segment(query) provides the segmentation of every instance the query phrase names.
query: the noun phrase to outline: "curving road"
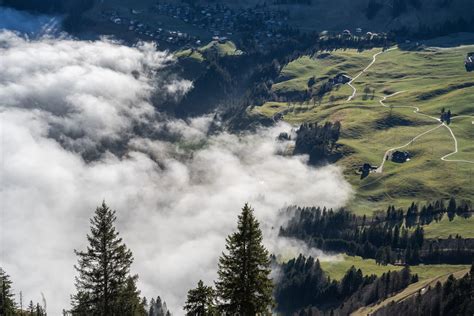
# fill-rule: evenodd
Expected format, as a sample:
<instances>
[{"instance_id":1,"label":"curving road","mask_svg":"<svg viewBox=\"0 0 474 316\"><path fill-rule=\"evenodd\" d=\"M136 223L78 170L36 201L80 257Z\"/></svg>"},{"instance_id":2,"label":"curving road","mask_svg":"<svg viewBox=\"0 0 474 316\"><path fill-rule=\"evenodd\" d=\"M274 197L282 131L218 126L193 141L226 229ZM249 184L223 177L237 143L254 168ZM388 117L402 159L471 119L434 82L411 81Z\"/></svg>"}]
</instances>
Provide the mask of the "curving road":
<instances>
[{"instance_id":1,"label":"curving road","mask_svg":"<svg viewBox=\"0 0 474 316\"><path fill-rule=\"evenodd\" d=\"M443 126L447 128L451 135L453 139L454 143L454 151L440 158L442 161L449 162L456 162L469 163L474 164L474 161L467 160L447 159L450 156L458 153L458 142L451 128L446 124L436 117L431 116L421 112L420 111L419 107L413 106L392 106L392 108L410 108L414 109L413 113L427 117L441 123L436 127L419 134L413 138L407 143L401 146L391 148L386 151L382 160L381 165L374 171L377 173L383 173L383 167L388 155L393 151L407 147L419 138ZM353 93L348 97L347 101L349 102L356 96L357 90L352 83L357 79L369 69L376 61L377 56L383 53L397 49L396 47L376 53L372 57L372 62L365 68L348 82L347 84L353 89ZM390 106L387 106L384 102L387 98L392 97L406 91L399 91L387 96L384 96L379 102L383 107L390 108ZM465 115L451 117L451 120L459 118L474 118L474 116Z\"/></svg>"},{"instance_id":2,"label":"curving road","mask_svg":"<svg viewBox=\"0 0 474 316\"><path fill-rule=\"evenodd\" d=\"M396 147L388 149L385 153L381 165L374 171L377 173L383 173L383 167L388 155L395 150L401 149L410 145L417 139L441 127L446 127L450 133L453 139L455 147L454 146L454 151L440 158L442 160L448 162L458 162L469 163L474 164L474 161L465 160L461 160L447 159L446 158L457 153L458 151L458 142L451 128L445 123L441 122L439 118L431 116L421 112L420 111L419 107L413 106L392 106L392 108L410 108L414 109L413 113L427 117L441 123L434 128L433 128L418 135L413 138L407 143L401 146ZM378 102L384 107L389 108L384 102L387 98L400 94L406 91L400 91L384 97ZM469 117L474 119L474 116L463 115L461 116L457 116L450 118L452 119Z\"/></svg>"},{"instance_id":3,"label":"curving road","mask_svg":"<svg viewBox=\"0 0 474 316\"><path fill-rule=\"evenodd\" d=\"M391 51L396 49L396 47L394 47L386 50L382 50L382 51L377 53L372 56L372 62L365 68L348 82L347 84L353 89L353 91L352 95L348 97L347 101L350 101L356 96L357 90L352 84L352 83L368 70L376 61L376 57L381 54L386 52Z\"/></svg>"},{"instance_id":4,"label":"curving road","mask_svg":"<svg viewBox=\"0 0 474 316\"><path fill-rule=\"evenodd\" d=\"M458 142L451 128L447 125L443 123L443 124L449 131L454 141L454 151L442 157L441 156L441 160L448 162L458 162L474 164L474 161L467 160L451 159L445 159L448 157L457 153L458 153ZM463 115L461 116L456 116L451 118L451 120L458 118L463 118L467 117L474 118L474 116Z\"/></svg>"},{"instance_id":5,"label":"curving road","mask_svg":"<svg viewBox=\"0 0 474 316\"><path fill-rule=\"evenodd\" d=\"M377 173L382 173L384 164L387 159L387 157L391 152L408 146L416 140L421 137L445 125L443 122L435 127L418 135L413 138L407 143L401 146L396 147L388 149L385 153L383 157L381 165L374 171ZM420 112L419 108L415 106L392 106L392 108L413 108L414 110L413 112L417 114L422 115L437 121L440 122L440 119ZM389 108L391 107L387 105L383 102L388 98L397 95L406 91L400 91L384 97L378 102L384 107Z\"/></svg>"}]
</instances>

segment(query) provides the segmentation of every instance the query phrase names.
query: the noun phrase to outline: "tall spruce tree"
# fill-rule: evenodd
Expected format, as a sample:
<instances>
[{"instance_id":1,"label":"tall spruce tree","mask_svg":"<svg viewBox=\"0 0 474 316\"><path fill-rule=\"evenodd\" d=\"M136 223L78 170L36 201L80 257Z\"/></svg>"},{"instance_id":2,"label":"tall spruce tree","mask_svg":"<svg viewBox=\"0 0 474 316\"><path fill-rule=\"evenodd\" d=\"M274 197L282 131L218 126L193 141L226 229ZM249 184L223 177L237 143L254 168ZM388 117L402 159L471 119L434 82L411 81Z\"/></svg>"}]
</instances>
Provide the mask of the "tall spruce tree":
<instances>
[{"instance_id":1,"label":"tall spruce tree","mask_svg":"<svg viewBox=\"0 0 474 316\"><path fill-rule=\"evenodd\" d=\"M10 316L15 315L16 309L16 304L14 300L14 295L12 292L12 282L9 277L4 270L0 266L0 288L1 292L0 299L0 315Z\"/></svg>"},{"instance_id":2,"label":"tall spruce tree","mask_svg":"<svg viewBox=\"0 0 474 316\"><path fill-rule=\"evenodd\" d=\"M123 242L114 226L116 212L112 210L103 202L101 206L96 209L94 216L91 220L91 233L86 236L89 243L86 251L74 251L78 258L78 263L75 267L78 273L75 284L77 293L72 296L72 307L71 314L76 315L93 315L108 316L116 315L131 316L146 315L145 308L141 303L136 284L137 276L130 275L130 267L133 261L133 255Z\"/></svg>"},{"instance_id":3,"label":"tall spruce tree","mask_svg":"<svg viewBox=\"0 0 474 316\"><path fill-rule=\"evenodd\" d=\"M253 211L247 203L238 218L238 228L236 232L228 236L226 240L226 247L227 253L223 253L219 259L218 270L218 279L216 286L219 302L219 308L221 312L230 315L251 316L259 314L264 315L270 314L274 304L272 296L273 284L269 276L271 271L269 254L262 243L262 234L258 222L254 216Z\"/></svg>"},{"instance_id":4,"label":"tall spruce tree","mask_svg":"<svg viewBox=\"0 0 474 316\"><path fill-rule=\"evenodd\" d=\"M215 304L215 290L210 286L206 286L201 279L198 283L197 288L189 290L187 296L187 300L185 304L184 309L186 311L186 315L191 316L208 316L217 315L217 312Z\"/></svg>"},{"instance_id":5,"label":"tall spruce tree","mask_svg":"<svg viewBox=\"0 0 474 316\"><path fill-rule=\"evenodd\" d=\"M171 316L170 312L167 308L166 302L163 301L159 295L156 299L156 301L153 297L150 302L150 306L148 316Z\"/></svg>"}]
</instances>

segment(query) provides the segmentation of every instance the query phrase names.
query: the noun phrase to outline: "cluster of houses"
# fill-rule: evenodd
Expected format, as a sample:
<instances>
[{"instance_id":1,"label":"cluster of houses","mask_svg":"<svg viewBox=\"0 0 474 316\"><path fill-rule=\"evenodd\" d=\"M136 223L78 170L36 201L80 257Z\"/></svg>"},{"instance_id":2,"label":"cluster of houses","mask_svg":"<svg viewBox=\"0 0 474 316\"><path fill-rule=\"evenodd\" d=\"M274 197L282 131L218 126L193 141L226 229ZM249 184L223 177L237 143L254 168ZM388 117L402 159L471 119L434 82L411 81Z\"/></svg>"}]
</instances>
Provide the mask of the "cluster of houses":
<instances>
[{"instance_id":1,"label":"cluster of houses","mask_svg":"<svg viewBox=\"0 0 474 316\"><path fill-rule=\"evenodd\" d=\"M138 36L148 38L149 40L162 41L181 46L192 44L190 45L201 45L201 41L198 37L189 35L185 32L167 29L163 26L158 27L149 25L146 23L141 21L140 16L142 12L138 10L131 9L130 11L132 15L123 16L114 11L103 11L101 17L117 25L121 25L125 27L129 30L137 34Z\"/></svg>"},{"instance_id":2,"label":"cluster of houses","mask_svg":"<svg viewBox=\"0 0 474 316\"><path fill-rule=\"evenodd\" d=\"M210 5L189 4L185 3L178 4L172 3L158 3L152 9L157 13L179 19L186 23L198 28L210 31L213 36L232 36L234 33L246 31L254 31L257 29L261 32L265 32L265 36L272 37L277 35L276 30L285 26L288 19L287 13L284 11L269 10L267 7L258 5L253 8L235 10L224 4L217 3Z\"/></svg>"},{"instance_id":3,"label":"cluster of houses","mask_svg":"<svg viewBox=\"0 0 474 316\"><path fill-rule=\"evenodd\" d=\"M118 25L122 25L130 31L135 32L139 37L160 42L166 42L177 47L198 47L211 40L224 41L228 39L235 39L244 34L247 40L250 36L258 50L264 50L271 45L278 45L284 37L292 36L288 11L271 9L268 5L257 5L251 8L233 8L221 3L204 4L181 2L168 2L161 0L151 6L146 13L149 23L145 22L143 11L132 8L128 12L120 14L116 11L102 11L102 18ZM197 30L204 30L196 35L192 35L182 30L177 30L173 23L164 24L158 16L164 16L181 21L175 25L186 24ZM381 35L371 32L363 33L362 28L356 28L353 32L347 29L336 35L344 38L353 36L377 39ZM323 37L330 35L328 31L323 31L319 35ZM156 15L156 19L150 18L150 14Z\"/></svg>"},{"instance_id":4,"label":"cluster of houses","mask_svg":"<svg viewBox=\"0 0 474 316\"><path fill-rule=\"evenodd\" d=\"M288 27L288 13L284 11L271 10L262 5L249 8L234 9L222 4L205 5L182 3L160 2L154 4L147 13L170 17L181 21L191 26L195 29L200 29L204 31L200 36L191 35L184 31L167 29L158 17L154 26L145 23L142 18L143 12L132 8L128 14L120 14L116 11L102 11L102 18L118 25L122 25L142 37L149 37L150 40L163 41L179 46L195 47L211 40L219 40L224 41L244 32L252 37L262 47L271 42L279 41ZM208 38L204 38L204 34L208 34Z\"/></svg>"},{"instance_id":5,"label":"cluster of houses","mask_svg":"<svg viewBox=\"0 0 474 316\"><path fill-rule=\"evenodd\" d=\"M355 36L360 37L364 37L371 40L381 37L385 36L384 34L380 34L373 32L371 32L369 31L364 34L362 28L359 28L359 27L355 29L355 32L351 32L350 30L346 29L341 32L340 35L347 38Z\"/></svg>"}]
</instances>

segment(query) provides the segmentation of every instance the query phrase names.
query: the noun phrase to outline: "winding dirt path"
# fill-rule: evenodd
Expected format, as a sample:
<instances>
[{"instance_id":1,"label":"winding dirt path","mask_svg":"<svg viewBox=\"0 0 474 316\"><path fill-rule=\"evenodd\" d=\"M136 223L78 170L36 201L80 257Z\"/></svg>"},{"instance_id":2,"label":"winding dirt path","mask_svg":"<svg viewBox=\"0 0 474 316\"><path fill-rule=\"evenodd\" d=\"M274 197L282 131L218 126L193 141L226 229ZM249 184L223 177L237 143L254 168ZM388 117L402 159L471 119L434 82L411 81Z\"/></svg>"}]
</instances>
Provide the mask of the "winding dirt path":
<instances>
[{"instance_id":1,"label":"winding dirt path","mask_svg":"<svg viewBox=\"0 0 474 316\"><path fill-rule=\"evenodd\" d=\"M388 149L385 153L380 166L376 169L375 173L382 173L384 164L387 159L388 155L393 151L407 147L419 138L439 128L440 127L444 127L448 129L454 142L454 151L440 158L442 161L449 162L454 162L469 163L474 164L474 161L466 160L448 159L446 158L457 153L458 153L458 143L457 139L452 130L445 122L441 122L439 118L431 116L421 112L420 111L419 107L413 106L392 106L392 108L410 108L414 109L413 113L427 117L441 123L433 128L418 135L413 138L407 143L401 146L396 147ZM387 98L397 95L406 91L400 91L384 97L378 102L384 107L389 108L391 106L387 106L384 102ZM451 117L451 120L459 118L474 118L474 116L464 115Z\"/></svg>"},{"instance_id":2,"label":"winding dirt path","mask_svg":"<svg viewBox=\"0 0 474 316\"><path fill-rule=\"evenodd\" d=\"M352 95L348 97L347 101L351 101L356 95L357 91L357 89L351 84L356 80L370 68L376 61L377 56L378 56L383 53L394 50L397 48L395 47L385 50L381 50L383 51L377 53L372 56L372 62L365 68L348 82L347 84L353 89L353 91Z\"/></svg>"},{"instance_id":3,"label":"winding dirt path","mask_svg":"<svg viewBox=\"0 0 474 316\"><path fill-rule=\"evenodd\" d=\"M440 158L442 161L449 162L457 162L474 164L474 161L469 160L451 159L446 159L450 156L458 153L458 141L451 128L446 123L442 122L439 118L420 112L419 107L413 106L392 106L391 108L412 108L415 114L424 116L440 123L440 124L433 128L417 135L414 137L406 144L388 149L384 154L381 164L375 171L377 173L382 173L385 162L389 154L393 151L407 147L419 138L436 130L441 127L447 128L454 142L454 151ZM354 99L357 93L357 90L353 84L362 74L366 73L369 68L376 62L378 56L383 53L397 49L398 48L395 47L373 54L371 63L354 77L347 83L353 90L353 93L348 97L347 101L349 102ZM388 98L399 94L406 91L400 91L384 97L378 101L383 107L390 108L384 102ZM474 118L474 116L467 115L453 116L451 120L459 118Z\"/></svg>"},{"instance_id":4,"label":"winding dirt path","mask_svg":"<svg viewBox=\"0 0 474 316\"><path fill-rule=\"evenodd\" d=\"M457 153L458 153L458 142L451 128L447 125L443 123L443 124L449 131L454 141L454 151L440 158L444 161L447 162L457 162L474 164L474 161L458 159L447 159L447 157L448 157ZM456 116L451 118L451 120L458 118L463 118L467 117L474 118L474 116L463 115L461 116Z\"/></svg>"},{"instance_id":5,"label":"winding dirt path","mask_svg":"<svg viewBox=\"0 0 474 316\"><path fill-rule=\"evenodd\" d=\"M386 151L383 157L381 164L375 171L377 173L382 173L384 164L389 154L394 151L400 149L407 147L419 138L445 125L444 123L440 123L440 124L433 128L422 133L421 133L414 137L407 143L401 146L391 148ZM440 119L420 112L419 107L413 106L392 106L392 108L410 108L414 109L413 113L425 116L438 122L440 122ZM387 98L392 97L406 91L400 91L384 97L378 102L384 107L389 108L391 106L387 106L384 102Z\"/></svg>"}]
</instances>

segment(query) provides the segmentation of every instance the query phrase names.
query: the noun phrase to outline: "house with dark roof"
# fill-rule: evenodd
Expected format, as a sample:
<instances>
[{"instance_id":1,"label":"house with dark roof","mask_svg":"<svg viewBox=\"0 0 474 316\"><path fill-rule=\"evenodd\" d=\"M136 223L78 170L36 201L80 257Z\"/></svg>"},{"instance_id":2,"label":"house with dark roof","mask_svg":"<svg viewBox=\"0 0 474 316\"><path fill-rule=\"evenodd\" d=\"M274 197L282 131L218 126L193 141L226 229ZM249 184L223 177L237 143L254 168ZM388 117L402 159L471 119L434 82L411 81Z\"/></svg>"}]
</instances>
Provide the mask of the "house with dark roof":
<instances>
[{"instance_id":1,"label":"house with dark roof","mask_svg":"<svg viewBox=\"0 0 474 316\"><path fill-rule=\"evenodd\" d=\"M474 52L471 52L467 54L465 61L465 67L468 72L473 71L474 69Z\"/></svg>"}]
</instances>

